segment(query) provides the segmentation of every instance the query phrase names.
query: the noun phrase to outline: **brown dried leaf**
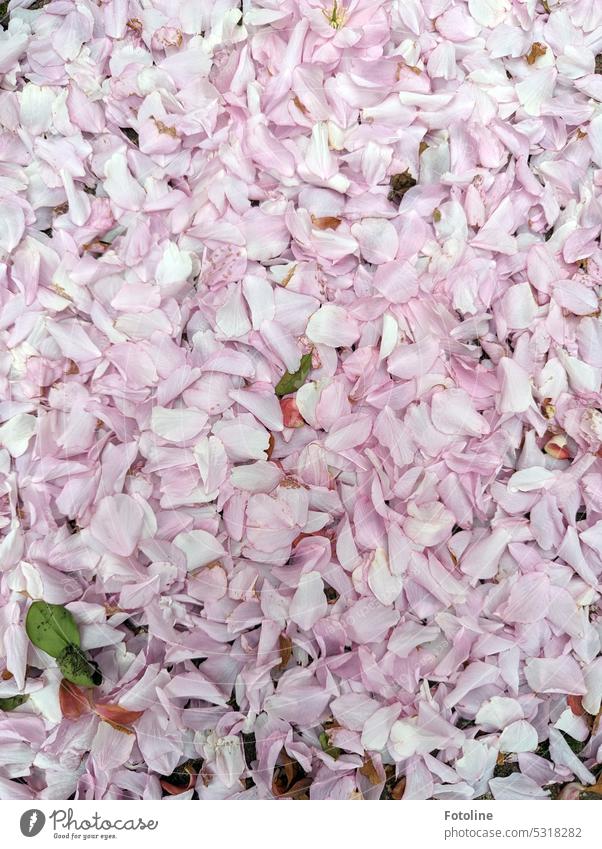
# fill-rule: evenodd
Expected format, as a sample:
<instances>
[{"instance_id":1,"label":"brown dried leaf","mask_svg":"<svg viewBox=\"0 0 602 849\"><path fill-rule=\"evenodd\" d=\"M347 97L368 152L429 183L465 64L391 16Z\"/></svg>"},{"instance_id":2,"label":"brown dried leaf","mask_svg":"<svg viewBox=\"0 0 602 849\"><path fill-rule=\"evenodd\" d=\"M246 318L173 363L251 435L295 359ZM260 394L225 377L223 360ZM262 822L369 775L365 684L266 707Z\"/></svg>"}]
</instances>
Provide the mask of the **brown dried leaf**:
<instances>
[{"instance_id":1,"label":"brown dried leaf","mask_svg":"<svg viewBox=\"0 0 602 849\"><path fill-rule=\"evenodd\" d=\"M154 119L155 124L157 131L161 134L166 134L173 138L177 138L177 132L175 127L171 127L167 125L163 122L157 119Z\"/></svg>"},{"instance_id":2,"label":"brown dried leaf","mask_svg":"<svg viewBox=\"0 0 602 849\"><path fill-rule=\"evenodd\" d=\"M283 633L279 637L279 651L281 660L278 669L285 669L292 655L292 642L288 636Z\"/></svg>"},{"instance_id":3,"label":"brown dried leaf","mask_svg":"<svg viewBox=\"0 0 602 849\"><path fill-rule=\"evenodd\" d=\"M598 795L602 795L602 779L599 779L596 784L582 787L584 792L591 793Z\"/></svg>"},{"instance_id":4,"label":"brown dried leaf","mask_svg":"<svg viewBox=\"0 0 602 849\"><path fill-rule=\"evenodd\" d=\"M275 445L275 439L272 433L270 433L269 438L268 444L268 448L266 452L267 457L268 461L270 459L274 449Z\"/></svg>"},{"instance_id":5,"label":"brown dried leaf","mask_svg":"<svg viewBox=\"0 0 602 849\"><path fill-rule=\"evenodd\" d=\"M411 175L409 170L404 171L406 172L391 175L390 180L391 189L388 195L388 200L395 203L400 203L406 192L411 188L416 185L416 181Z\"/></svg>"},{"instance_id":6,"label":"brown dried leaf","mask_svg":"<svg viewBox=\"0 0 602 849\"><path fill-rule=\"evenodd\" d=\"M137 18L130 18L126 23L127 28L138 34L141 34L143 30L143 26L141 21Z\"/></svg>"},{"instance_id":7,"label":"brown dried leaf","mask_svg":"<svg viewBox=\"0 0 602 849\"><path fill-rule=\"evenodd\" d=\"M283 749L279 757L280 763L276 764L272 780L272 793L278 798L308 799L306 791L311 784L311 778L307 776L298 762L292 761Z\"/></svg>"},{"instance_id":8,"label":"brown dried leaf","mask_svg":"<svg viewBox=\"0 0 602 849\"><path fill-rule=\"evenodd\" d=\"M539 42L534 42L531 47L530 51L526 56L527 63L530 65L533 65L537 59L545 55L547 51L547 47Z\"/></svg>"},{"instance_id":9,"label":"brown dried leaf","mask_svg":"<svg viewBox=\"0 0 602 849\"><path fill-rule=\"evenodd\" d=\"M405 791L406 783L405 777L402 777L394 786L391 791L391 798L395 800L401 800Z\"/></svg>"},{"instance_id":10,"label":"brown dried leaf","mask_svg":"<svg viewBox=\"0 0 602 849\"><path fill-rule=\"evenodd\" d=\"M308 790L313 780L309 777L305 776L304 777L291 786L287 792L283 794L284 797L296 800L309 800Z\"/></svg>"},{"instance_id":11,"label":"brown dried leaf","mask_svg":"<svg viewBox=\"0 0 602 849\"><path fill-rule=\"evenodd\" d=\"M337 217L332 216L316 217L312 215L311 218L313 227L320 230L325 230L327 229L336 230L341 223L341 219Z\"/></svg>"},{"instance_id":12,"label":"brown dried leaf","mask_svg":"<svg viewBox=\"0 0 602 849\"><path fill-rule=\"evenodd\" d=\"M82 246L83 250L92 253L103 253L110 247L109 244L100 240L93 240L93 241L86 243ZM62 296L72 300L63 290L56 291L62 287L53 286L56 292Z\"/></svg>"},{"instance_id":13,"label":"brown dried leaf","mask_svg":"<svg viewBox=\"0 0 602 849\"><path fill-rule=\"evenodd\" d=\"M372 785L376 785L380 784L383 780L380 776L371 758L367 758L364 763L364 765L358 771L369 780Z\"/></svg>"}]
</instances>

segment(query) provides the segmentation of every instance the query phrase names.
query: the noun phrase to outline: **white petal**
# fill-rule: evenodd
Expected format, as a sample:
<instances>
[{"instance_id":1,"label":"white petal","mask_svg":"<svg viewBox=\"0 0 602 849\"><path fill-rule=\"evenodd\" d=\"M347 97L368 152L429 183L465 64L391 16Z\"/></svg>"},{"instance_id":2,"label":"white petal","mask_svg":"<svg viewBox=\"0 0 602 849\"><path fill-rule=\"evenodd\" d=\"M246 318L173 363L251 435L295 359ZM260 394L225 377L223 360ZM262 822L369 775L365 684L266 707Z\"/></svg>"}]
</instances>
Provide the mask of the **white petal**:
<instances>
[{"instance_id":1,"label":"white petal","mask_svg":"<svg viewBox=\"0 0 602 849\"><path fill-rule=\"evenodd\" d=\"M229 788L234 786L245 768L245 762L243 756L239 737L235 735L229 735L226 737L220 738L216 746L216 771L218 779L227 787Z\"/></svg>"},{"instance_id":2,"label":"white petal","mask_svg":"<svg viewBox=\"0 0 602 849\"><path fill-rule=\"evenodd\" d=\"M468 5L471 17L484 27L492 28L503 22L510 4L505 0L469 0Z\"/></svg>"},{"instance_id":3,"label":"white petal","mask_svg":"<svg viewBox=\"0 0 602 849\"><path fill-rule=\"evenodd\" d=\"M3 424L0 428L0 445L6 447L12 457L21 457L26 451L30 440L36 429L37 421L37 417L21 412Z\"/></svg>"},{"instance_id":4,"label":"white petal","mask_svg":"<svg viewBox=\"0 0 602 849\"><path fill-rule=\"evenodd\" d=\"M310 630L317 621L327 614L327 601L324 591L324 585L320 572L312 571L301 576L298 587L291 601L289 612L290 618L303 630Z\"/></svg>"},{"instance_id":5,"label":"white petal","mask_svg":"<svg viewBox=\"0 0 602 849\"><path fill-rule=\"evenodd\" d=\"M564 350L558 350L558 356L566 372L570 386L574 391L582 393L599 393L601 385L602 370L589 365L578 358L568 355Z\"/></svg>"},{"instance_id":6,"label":"white petal","mask_svg":"<svg viewBox=\"0 0 602 849\"><path fill-rule=\"evenodd\" d=\"M212 562L221 558L226 553L223 547L214 536L207 532L202 530L195 530L178 534L173 541L174 545L185 553L187 564L187 569L190 571L195 570L207 565Z\"/></svg>"},{"instance_id":7,"label":"white petal","mask_svg":"<svg viewBox=\"0 0 602 849\"><path fill-rule=\"evenodd\" d=\"M527 372L511 358L501 357L498 366L498 374L501 386L501 395L499 403L500 412L507 413L516 413L526 411L532 402L532 393L531 384Z\"/></svg>"},{"instance_id":8,"label":"white petal","mask_svg":"<svg viewBox=\"0 0 602 849\"><path fill-rule=\"evenodd\" d=\"M402 589L402 580L400 576L392 575L389 566L387 555L384 549L380 548L375 550L368 572L368 583L373 593L380 602L385 605L390 605L397 599Z\"/></svg>"},{"instance_id":9,"label":"white petal","mask_svg":"<svg viewBox=\"0 0 602 849\"><path fill-rule=\"evenodd\" d=\"M40 86L29 82L23 86L20 101L20 122L32 136L40 135L50 129L52 122L52 110L56 97L55 93L50 86Z\"/></svg>"},{"instance_id":10,"label":"white petal","mask_svg":"<svg viewBox=\"0 0 602 849\"><path fill-rule=\"evenodd\" d=\"M526 720L521 719L514 722L507 726L503 731L500 737L500 751L506 753L514 753L535 751L538 744L538 737L536 729Z\"/></svg>"},{"instance_id":11,"label":"white petal","mask_svg":"<svg viewBox=\"0 0 602 849\"><path fill-rule=\"evenodd\" d=\"M391 222L386 219L372 218L365 218L359 223L352 226L351 230L353 235L357 240L363 257L369 262L375 264L382 264L393 260L397 254L399 243L397 231Z\"/></svg>"},{"instance_id":12,"label":"white petal","mask_svg":"<svg viewBox=\"0 0 602 849\"><path fill-rule=\"evenodd\" d=\"M224 304L217 310L216 317L217 325L220 331L226 339L236 339L241 337L248 333L251 329L251 324L248 317L241 289L239 285L232 286Z\"/></svg>"},{"instance_id":13,"label":"white petal","mask_svg":"<svg viewBox=\"0 0 602 849\"><path fill-rule=\"evenodd\" d=\"M542 467L534 466L519 471L512 475L508 482L508 488L510 492L527 492L544 488L550 485L556 478L556 474Z\"/></svg>"},{"instance_id":14,"label":"white petal","mask_svg":"<svg viewBox=\"0 0 602 849\"><path fill-rule=\"evenodd\" d=\"M151 430L163 439L173 442L184 442L190 440L202 430L208 419L207 414L196 409L181 408L171 409L159 406L153 408L151 416Z\"/></svg>"},{"instance_id":15,"label":"white petal","mask_svg":"<svg viewBox=\"0 0 602 849\"><path fill-rule=\"evenodd\" d=\"M504 728L508 725L522 719L524 715L522 708L517 700L512 698L495 696L482 704L477 713L475 721L478 725L482 725L486 731L491 731Z\"/></svg>"},{"instance_id":16,"label":"white petal","mask_svg":"<svg viewBox=\"0 0 602 849\"><path fill-rule=\"evenodd\" d=\"M134 178L130 172L125 154L117 151L105 164L105 172L106 178L103 185L105 190L111 199L122 209L135 211L141 209L146 199L146 194L143 188Z\"/></svg>"},{"instance_id":17,"label":"white petal","mask_svg":"<svg viewBox=\"0 0 602 849\"><path fill-rule=\"evenodd\" d=\"M349 347L359 338L359 330L356 320L348 316L346 309L333 304L325 304L309 318L306 330L306 336L312 342L334 348L339 347Z\"/></svg>"},{"instance_id":18,"label":"white petal","mask_svg":"<svg viewBox=\"0 0 602 849\"><path fill-rule=\"evenodd\" d=\"M364 726L361 737L361 743L368 751L382 751L385 747L389 738L391 728L400 711L400 704L394 704L377 709L367 720Z\"/></svg>"},{"instance_id":19,"label":"white petal","mask_svg":"<svg viewBox=\"0 0 602 849\"><path fill-rule=\"evenodd\" d=\"M0 216L0 249L10 253L19 243L23 234L25 222L23 210L15 203L3 202L2 207L2 212Z\"/></svg>"},{"instance_id":20,"label":"white petal","mask_svg":"<svg viewBox=\"0 0 602 849\"><path fill-rule=\"evenodd\" d=\"M186 280L192 271L192 262L190 253L186 251L181 251L175 243L170 242L166 247L158 264L156 272L156 281L163 288L175 283L180 283Z\"/></svg>"},{"instance_id":21,"label":"white petal","mask_svg":"<svg viewBox=\"0 0 602 849\"><path fill-rule=\"evenodd\" d=\"M391 729L389 748L399 761L410 756L418 751L421 740L421 736L416 726L416 718L396 720Z\"/></svg>"},{"instance_id":22,"label":"white petal","mask_svg":"<svg viewBox=\"0 0 602 849\"><path fill-rule=\"evenodd\" d=\"M519 101L528 115L537 117L540 116L542 107L552 97L557 76L557 72L555 68L545 68L540 70L532 71L526 78L516 85L516 93Z\"/></svg>"},{"instance_id":23,"label":"white petal","mask_svg":"<svg viewBox=\"0 0 602 849\"><path fill-rule=\"evenodd\" d=\"M380 348L379 353L379 359L386 359L394 350L399 338L399 328L396 319L387 311L383 316Z\"/></svg>"},{"instance_id":24,"label":"white petal","mask_svg":"<svg viewBox=\"0 0 602 849\"><path fill-rule=\"evenodd\" d=\"M503 315L510 329L524 329L530 326L537 312L537 305L533 296L530 283L522 283L511 286L506 292L502 299L502 309Z\"/></svg>"},{"instance_id":25,"label":"white petal","mask_svg":"<svg viewBox=\"0 0 602 849\"><path fill-rule=\"evenodd\" d=\"M467 434L465 435L479 436L489 432L489 426L483 417L474 410L470 397L463 389L449 389L434 394L431 404L431 416L434 426L443 433L454 435Z\"/></svg>"}]
</instances>

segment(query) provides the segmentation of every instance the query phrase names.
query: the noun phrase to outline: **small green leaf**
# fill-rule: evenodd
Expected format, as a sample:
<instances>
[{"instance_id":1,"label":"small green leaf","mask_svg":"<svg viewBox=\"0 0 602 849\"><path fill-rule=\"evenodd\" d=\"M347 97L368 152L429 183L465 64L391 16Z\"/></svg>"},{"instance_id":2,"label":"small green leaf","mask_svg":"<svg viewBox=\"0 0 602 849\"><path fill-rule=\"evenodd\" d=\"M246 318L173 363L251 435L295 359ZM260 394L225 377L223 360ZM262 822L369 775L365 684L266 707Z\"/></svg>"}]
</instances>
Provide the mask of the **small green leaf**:
<instances>
[{"instance_id":1,"label":"small green leaf","mask_svg":"<svg viewBox=\"0 0 602 849\"><path fill-rule=\"evenodd\" d=\"M29 698L28 695L16 695L12 697L0 698L0 710L7 711L5 712L11 711L23 704Z\"/></svg>"},{"instance_id":2,"label":"small green leaf","mask_svg":"<svg viewBox=\"0 0 602 849\"><path fill-rule=\"evenodd\" d=\"M332 757L335 761L339 758L342 753L341 749L330 744L329 738L326 732L321 732L319 736L319 741L322 748L324 752Z\"/></svg>"},{"instance_id":3,"label":"small green leaf","mask_svg":"<svg viewBox=\"0 0 602 849\"><path fill-rule=\"evenodd\" d=\"M57 658L57 662L60 670L64 678L68 681L79 686L86 687L90 687L99 686L102 682L102 676L97 664L87 658L84 652L75 645L67 645Z\"/></svg>"},{"instance_id":4,"label":"small green leaf","mask_svg":"<svg viewBox=\"0 0 602 849\"><path fill-rule=\"evenodd\" d=\"M299 369L295 373L285 372L275 388L275 392L277 396L281 397L288 394L296 392L306 381L312 367L312 358L311 354L306 354L301 357L301 361Z\"/></svg>"},{"instance_id":5,"label":"small green leaf","mask_svg":"<svg viewBox=\"0 0 602 849\"><path fill-rule=\"evenodd\" d=\"M60 605L50 604L44 601L35 601L30 607L26 619L26 633L33 644L55 658L69 645L80 646L80 639L78 627L71 613L64 607Z\"/></svg>"}]
</instances>

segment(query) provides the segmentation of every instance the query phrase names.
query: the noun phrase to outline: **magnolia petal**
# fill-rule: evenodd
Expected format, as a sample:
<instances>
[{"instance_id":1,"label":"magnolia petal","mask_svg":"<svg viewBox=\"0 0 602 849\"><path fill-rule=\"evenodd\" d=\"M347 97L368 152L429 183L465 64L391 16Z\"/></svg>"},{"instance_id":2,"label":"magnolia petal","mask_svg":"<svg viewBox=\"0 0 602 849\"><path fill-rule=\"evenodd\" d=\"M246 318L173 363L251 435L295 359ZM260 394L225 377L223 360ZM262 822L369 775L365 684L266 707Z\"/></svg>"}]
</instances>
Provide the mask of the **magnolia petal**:
<instances>
[{"instance_id":1,"label":"magnolia petal","mask_svg":"<svg viewBox=\"0 0 602 849\"><path fill-rule=\"evenodd\" d=\"M321 575L314 571L303 574L290 604L289 613L292 620L303 630L309 630L320 619L324 616L327 610L327 601L324 592L324 587Z\"/></svg>"}]
</instances>

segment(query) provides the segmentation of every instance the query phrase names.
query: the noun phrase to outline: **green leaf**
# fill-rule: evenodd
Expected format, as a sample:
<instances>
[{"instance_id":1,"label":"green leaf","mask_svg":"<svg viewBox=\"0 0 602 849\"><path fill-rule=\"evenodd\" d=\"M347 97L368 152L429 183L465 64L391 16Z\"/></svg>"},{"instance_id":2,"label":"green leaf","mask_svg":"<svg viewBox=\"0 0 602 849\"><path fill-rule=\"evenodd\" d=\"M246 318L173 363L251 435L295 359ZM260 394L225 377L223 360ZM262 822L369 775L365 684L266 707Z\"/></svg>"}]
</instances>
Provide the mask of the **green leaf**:
<instances>
[{"instance_id":1,"label":"green leaf","mask_svg":"<svg viewBox=\"0 0 602 849\"><path fill-rule=\"evenodd\" d=\"M301 361L299 369L295 373L285 372L275 388L275 394L279 397L296 392L306 381L312 367L312 358L311 354L306 354L301 357Z\"/></svg>"},{"instance_id":2,"label":"green leaf","mask_svg":"<svg viewBox=\"0 0 602 849\"><path fill-rule=\"evenodd\" d=\"M99 686L102 682L102 676L97 664L87 658L84 652L75 645L67 645L57 658L57 662L63 677L72 683L84 687L90 687Z\"/></svg>"},{"instance_id":3,"label":"green leaf","mask_svg":"<svg viewBox=\"0 0 602 849\"><path fill-rule=\"evenodd\" d=\"M29 698L28 695L17 695L10 697L0 698L0 710L7 711L5 712L11 711L23 704Z\"/></svg>"},{"instance_id":4,"label":"green leaf","mask_svg":"<svg viewBox=\"0 0 602 849\"><path fill-rule=\"evenodd\" d=\"M30 607L26 619L26 633L33 644L55 658L69 645L80 646L80 639L78 627L72 615L65 607L48 603L44 601L36 601Z\"/></svg>"},{"instance_id":5,"label":"green leaf","mask_svg":"<svg viewBox=\"0 0 602 849\"><path fill-rule=\"evenodd\" d=\"M321 732L319 736L319 741L322 748L324 752L332 757L335 761L339 758L343 751L340 748L332 746L329 739L327 732Z\"/></svg>"}]
</instances>

